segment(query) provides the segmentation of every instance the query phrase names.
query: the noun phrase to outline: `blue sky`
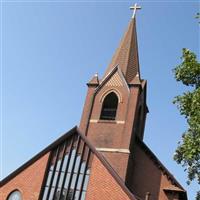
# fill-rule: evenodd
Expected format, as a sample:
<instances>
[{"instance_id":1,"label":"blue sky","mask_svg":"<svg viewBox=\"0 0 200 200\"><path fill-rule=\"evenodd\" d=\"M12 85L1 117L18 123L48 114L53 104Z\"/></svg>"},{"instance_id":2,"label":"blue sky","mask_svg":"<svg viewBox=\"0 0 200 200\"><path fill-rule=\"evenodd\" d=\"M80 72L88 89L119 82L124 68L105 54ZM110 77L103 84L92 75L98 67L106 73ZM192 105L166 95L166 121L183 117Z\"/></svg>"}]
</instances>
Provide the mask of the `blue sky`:
<instances>
[{"instance_id":1,"label":"blue sky","mask_svg":"<svg viewBox=\"0 0 200 200\"><path fill-rule=\"evenodd\" d=\"M2 83L1 87L2 97L2 125L1 130L2 140L1 179L7 175L68 130L79 123L87 89L86 82L97 72L102 76L113 55L128 24L132 14L128 7L136 2L128 1L76 1L12 1L2 1L1 25L2 47L1 67L2 71ZM180 63L181 50L184 46L199 54L199 25L194 17L198 10L198 1L159 1L138 1L142 8L137 14L137 25L140 65L142 77L148 81L147 100L150 112L147 117L145 133L145 142L188 191L189 199L194 199L195 192L198 188L197 184L186 186L186 175L182 168L173 161L172 157L181 135L187 127L186 122L172 103L173 97L187 89L174 80L172 69Z\"/></svg>"}]
</instances>

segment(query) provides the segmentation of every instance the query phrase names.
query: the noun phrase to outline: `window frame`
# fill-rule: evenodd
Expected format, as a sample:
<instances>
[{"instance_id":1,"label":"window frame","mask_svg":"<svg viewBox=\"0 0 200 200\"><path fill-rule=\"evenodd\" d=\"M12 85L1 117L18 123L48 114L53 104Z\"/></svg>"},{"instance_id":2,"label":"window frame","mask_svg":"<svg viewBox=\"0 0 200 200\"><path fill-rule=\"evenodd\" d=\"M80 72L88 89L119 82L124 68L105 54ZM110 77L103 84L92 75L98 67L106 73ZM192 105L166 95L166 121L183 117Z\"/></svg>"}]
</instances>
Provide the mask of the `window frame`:
<instances>
[{"instance_id":1,"label":"window frame","mask_svg":"<svg viewBox=\"0 0 200 200\"><path fill-rule=\"evenodd\" d=\"M20 194L21 200L23 200L22 192L18 189L15 189L11 191L8 195L6 199L6 200L10 200L9 199L13 193L14 194L16 192L18 192Z\"/></svg>"},{"instance_id":2,"label":"window frame","mask_svg":"<svg viewBox=\"0 0 200 200\"><path fill-rule=\"evenodd\" d=\"M103 97L102 102L101 111L99 119L105 121L103 120L114 121L116 120L118 107L120 101L119 96L116 92L112 90ZM109 99L108 101L109 96L111 95L113 94L116 99L114 100L118 101L114 103L117 105L113 105L109 107L111 108L105 106L106 103L109 104L111 100ZM107 115L105 114L107 111ZM114 97L109 97L112 98Z\"/></svg>"},{"instance_id":3,"label":"window frame","mask_svg":"<svg viewBox=\"0 0 200 200\"><path fill-rule=\"evenodd\" d=\"M45 178L42 186L40 195L39 200L48 200L54 198L58 198L59 199L63 197L66 198L70 198L79 200L83 200L87 190L88 183L87 178L90 174L91 162L93 157L93 153L89 147L84 141L79 134L77 134L70 137L64 141L52 150L50 157L48 166L46 172ZM67 158L65 165L64 162L65 158ZM61 159L60 166L58 163ZM63 172L63 166L65 170ZM77 169L75 168L77 164Z\"/></svg>"}]
</instances>

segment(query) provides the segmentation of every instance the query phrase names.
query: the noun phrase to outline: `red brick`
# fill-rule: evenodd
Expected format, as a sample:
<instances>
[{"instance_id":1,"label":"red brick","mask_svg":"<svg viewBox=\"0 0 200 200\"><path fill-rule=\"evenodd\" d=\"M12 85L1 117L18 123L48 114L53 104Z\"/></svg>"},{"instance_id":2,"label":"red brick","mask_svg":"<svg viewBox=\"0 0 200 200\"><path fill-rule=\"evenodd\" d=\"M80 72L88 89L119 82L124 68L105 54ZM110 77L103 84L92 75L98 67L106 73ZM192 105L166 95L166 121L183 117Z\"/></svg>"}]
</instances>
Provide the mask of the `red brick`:
<instances>
[{"instance_id":1,"label":"red brick","mask_svg":"<svg viewBox=\"0 0 200 200\"><path fill-rule=\"evenodd\" d=\"M95 155L92 163L91 172L91 173L87 191L86 196L86 200L130 200L130 198L128 196L119 185L113 177L104 166L96 156Z\"/></svg>"},{"instance_id":2,"label":"red brick","mask_svg":"<svg viewBox=\"0 0 200 200\"><path fill-rule=\"evenodd\" d=\"M6 200L11 191L18 189L22 194L23 199L26 200L38 200L39 195L46 167L49 155L49 153L48 153L42 157L31 165L25 169L20 173L4 185L2 187L0 190L1 196L1 200Z\"/></svg>"}]
</instances>

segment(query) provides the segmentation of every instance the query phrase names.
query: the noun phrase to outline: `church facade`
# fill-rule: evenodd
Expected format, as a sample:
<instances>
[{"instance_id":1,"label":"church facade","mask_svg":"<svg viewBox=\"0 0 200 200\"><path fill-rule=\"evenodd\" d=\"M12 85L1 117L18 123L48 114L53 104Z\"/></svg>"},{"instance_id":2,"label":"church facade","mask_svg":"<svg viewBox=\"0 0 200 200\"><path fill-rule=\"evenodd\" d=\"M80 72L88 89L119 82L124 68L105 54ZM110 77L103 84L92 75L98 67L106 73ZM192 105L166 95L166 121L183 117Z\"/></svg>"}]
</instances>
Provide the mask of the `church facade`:
<instances>
[{"instance_id":1,"label":"church facade","mask_svg":"<svg viewBox=\"0 0 200 200\"><path fill-rule=\"evenodd\" d=\"M187 200L187 193L174 177L159 160L147 146L143 141L145 122L148 109L146 102L147 85L147 81L141 78L139 62L138 51L136 28L136 18L135 12L122 39L103 77L100 79L96 73L88 83L88 89L81 120L79 126L73 128L61 137L47 147L15 171L2 180L0 184L0 194L1 200L110 200Z\"/></svg>"}]
</instances>

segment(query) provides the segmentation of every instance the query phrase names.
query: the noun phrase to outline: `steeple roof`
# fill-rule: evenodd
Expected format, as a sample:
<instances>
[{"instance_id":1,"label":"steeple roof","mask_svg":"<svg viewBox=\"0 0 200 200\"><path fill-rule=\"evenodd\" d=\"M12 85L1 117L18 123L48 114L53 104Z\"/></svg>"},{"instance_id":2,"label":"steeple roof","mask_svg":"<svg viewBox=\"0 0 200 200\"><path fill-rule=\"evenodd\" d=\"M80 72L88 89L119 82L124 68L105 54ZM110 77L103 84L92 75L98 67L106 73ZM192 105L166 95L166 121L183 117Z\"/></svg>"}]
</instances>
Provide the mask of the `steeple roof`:
<instances>
[{"instance_id":1,"label":"steeple roof","mask_svg":"<svg viewBox=\"0 0 200 200\"><path fill-rule=\"evenodd\" d=\"M99 84L99 80L97 72L89 82L88 85L98 86L97 85Z\"/></svg>"},{"instance_id":2,"label":"steeple roof","mask_svg":"<svg viewBox=\"0 0 200 200\"><path fill-rule=\"evenodd\" d=\"M111 62L108 67L105 74L106 75L115 67L118 65L121 69L127 82L130 83L136 75L138 73L140 78L139 62L138 53L137 37L136 30L136 17L134 16L131 20L129 24L128 28L121 41L121 42L114 55Z\"/></svg>"}]
</instances>

